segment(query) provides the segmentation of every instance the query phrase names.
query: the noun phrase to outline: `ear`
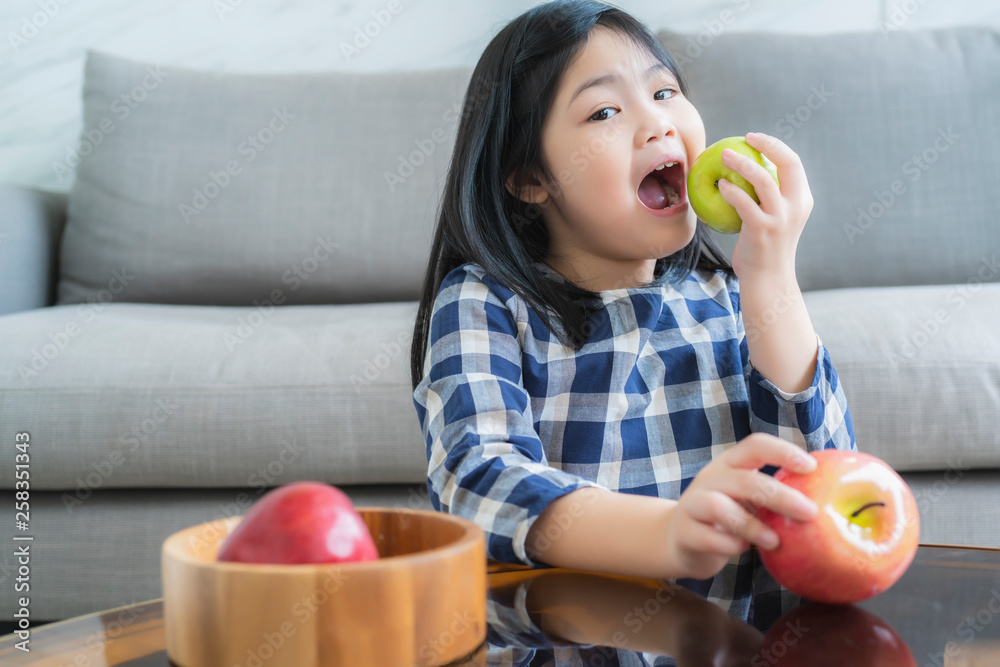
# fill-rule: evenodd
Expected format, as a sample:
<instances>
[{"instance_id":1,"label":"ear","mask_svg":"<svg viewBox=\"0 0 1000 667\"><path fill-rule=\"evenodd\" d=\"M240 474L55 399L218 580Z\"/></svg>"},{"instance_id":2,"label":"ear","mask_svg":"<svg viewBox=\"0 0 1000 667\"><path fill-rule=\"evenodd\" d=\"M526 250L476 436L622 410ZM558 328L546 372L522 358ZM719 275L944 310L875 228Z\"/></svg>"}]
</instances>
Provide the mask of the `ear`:
<instances>
[{"instance_id":1,"label":"ear","mask_svg":"<svg viewBox=\"0 0 1000 667\"><path fill-rule=\"evenodd\" d=\"M515 170L506 181L505 185L508 191L515 197L527 203L541 204L548 200L549 196L548 190L540 183L538 179L532 176L526 180L521 178L521 174L520 170Z\"/></svg>"}]
</instances>

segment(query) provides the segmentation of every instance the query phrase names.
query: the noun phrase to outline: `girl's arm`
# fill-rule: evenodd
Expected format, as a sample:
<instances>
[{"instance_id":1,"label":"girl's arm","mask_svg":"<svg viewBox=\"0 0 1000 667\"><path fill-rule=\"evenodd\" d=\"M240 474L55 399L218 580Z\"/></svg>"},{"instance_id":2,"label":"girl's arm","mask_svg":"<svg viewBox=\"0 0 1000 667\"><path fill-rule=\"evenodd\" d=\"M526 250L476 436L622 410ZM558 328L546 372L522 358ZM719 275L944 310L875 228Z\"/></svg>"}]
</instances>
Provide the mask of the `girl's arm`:
<instances>
[{"instance_id":1,"label":"girl's arm","mask_svg":"<svg viewBox=\"0 0 1000 667\"><path fill-rule=\"evenodd\" d=\"M556 567L650 578L678 578L687 575L663 559L667 549L667 524L676 501L657 497L620 493L601 488L593 487L578 489L551 502L529 529L525 548L532 558Z\"/></svg>"},{"instance_id":2,"label":"girl's arm","mask_svg":"<svg viewBox=\"0 0 1000 667\"><path fill-rule=\"evenodd\" d=\"M786 276L775 275L749 278L740 282L741 301L749 356L759 373L780 389L788 393L798 393L811 386L816 370L818 351L818 341L795 276L791 274Z\"/></svg>"},{"instance_id":3,"label":"girl's arm","mask_svg":"<svg viewBox=\"0 0 1000 667\"><path fill-rule=\"evenodd\" d=\"M751 430L790 438L809 451L830 448L857 451L853 424L845 393L828 351L813 328L795 276L795 254L798 240L814 204L801 160L787 145L772 136L753 133L746 135L746 141L776 163L780 185L756 162L729 150L723 151L722 162L745 177L753 186L759 198L759 205L744 191L725 180L719 182L721 194L735 207L743 222L733 253L732 265L738 279L730 285L748 394Z\"/></svg>"},{"instance_id":4,"label":"girl's arm","mask_svg":"<svg viewBox=\"0 0 1000 667\"><path fill-rule=\"evenodd\" d=\"M730 559L748 549L751 542L770 548L778 547L778 536L747 509L763 506L796 520L812 520L819 507L799 491L758 470L765 465L784 467L803 475L815 470L816 460L791 442L763 433L753 433L709 462L693 479L677 501L654 497L620 493L601 488L579 488L552 501L530 526L525 544L526 551L543 562L556 567L639 577L668 579L687 578L704 579L716 575Z\"/></svg>"},{"instance_id":5,"label":"girl's arm","mask_svg":"<svg viewBox=\"0 0 1000 667\"><path fill-rule=\"evenodd\" d=\"M732 265L740 281L741 303L750 359L760 374L786 393L796 393L808 389L815 374L819 344L795 276L795 253L798 241L813 206L813 200L800 157L776 137L750 132L745 138L748 144L760 151L776 165L781 188L761 166L749 158L727 149L722 155L723 163L743 175L753 186L760 201L759 205L745 192L726 180L720 180L720 193L737 210L743 222L733 253Z\"/></svg>"},{"instance_id":6,"label":"girl's arm","mask_svg":"<svg viewBox=\"0 0 1000 667\"><path fill-rule=\"evenodd\" d=\"M432 508L469 519L484 529L488 559L536 566L526 554L525 539L532 522L557 498L585 487L602 487L598 483L549 465L544 445L533 424L532 401L522 382L522 348L519 338L521 309L513 293L472 262L451 271L444 279L433 308L423 376L412 394L426 447L428 492Z\"/></svg>"}]
</instances>

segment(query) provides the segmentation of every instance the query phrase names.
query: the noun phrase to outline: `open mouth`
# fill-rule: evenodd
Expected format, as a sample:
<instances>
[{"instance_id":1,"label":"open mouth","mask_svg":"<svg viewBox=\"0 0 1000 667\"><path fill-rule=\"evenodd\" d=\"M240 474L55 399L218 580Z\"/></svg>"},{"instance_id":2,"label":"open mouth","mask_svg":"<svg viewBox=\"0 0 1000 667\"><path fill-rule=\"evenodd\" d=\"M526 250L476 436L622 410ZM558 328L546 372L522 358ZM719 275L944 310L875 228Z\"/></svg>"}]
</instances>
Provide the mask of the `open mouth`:
<instances>
[{"instance_id":1,"label":"open mouth","mask_svg":"<svg viewBox=\"0 0 1000 667\"><path fill-rule=\"evenodd\" d=\"M648 208L654 210L664 210L678 205L684 202L685 196L685 178L683 164L675 161L671 166L665 166L661 169L654 170L645 176L639 185L637 192L639 200Z\"/></svg>"}]
</instances>

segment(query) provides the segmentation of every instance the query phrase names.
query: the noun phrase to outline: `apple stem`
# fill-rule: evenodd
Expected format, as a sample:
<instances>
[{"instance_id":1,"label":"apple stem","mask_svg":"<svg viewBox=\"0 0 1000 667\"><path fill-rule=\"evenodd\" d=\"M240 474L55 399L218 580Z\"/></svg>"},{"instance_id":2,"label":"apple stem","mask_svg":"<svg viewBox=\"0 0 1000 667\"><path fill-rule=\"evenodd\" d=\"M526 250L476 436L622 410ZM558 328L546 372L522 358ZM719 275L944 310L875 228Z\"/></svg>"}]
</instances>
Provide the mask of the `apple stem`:
<instances>
[{"instance_id":1,"label":"apple stem","mask_svg":"<svg viewBox=\"0 0 1000 667\"><path fill-rule=\"evenodd\" d=\"M864 510L870 507L877 506L885 506L885 502L873 502L865 505L860 508L851 514L852 518L857 516Z\"/></svg>"}]
</instances>

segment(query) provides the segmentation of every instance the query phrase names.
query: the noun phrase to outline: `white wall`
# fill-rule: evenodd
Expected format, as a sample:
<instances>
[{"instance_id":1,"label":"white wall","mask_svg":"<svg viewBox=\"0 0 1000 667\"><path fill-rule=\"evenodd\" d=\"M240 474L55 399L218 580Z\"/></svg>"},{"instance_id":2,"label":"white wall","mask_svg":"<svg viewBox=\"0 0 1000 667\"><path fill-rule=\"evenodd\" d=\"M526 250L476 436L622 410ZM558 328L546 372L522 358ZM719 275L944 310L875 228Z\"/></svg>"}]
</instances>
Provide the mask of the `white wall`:
<instances>
[{"instance_id":1,"label":"white wall","mask_svg":"<svg viewBox=\"0 0 1000 667\"><path fill-rule=\"evenodd\" d=\"M386 10L391 0L333 1L311 0L0 0L0 181L68 192L73 179L59 178L51 166L75 148L82 124L80 100L84 51L89 48L146 61L201 69L268 72L282 71L420 69L474 64L487 43L506 22L539 1L528 0L396 0L401 10L393 15ZM814 33L939 27L962 24L990 25L1000 30L1000 4L992 0L619 0L616 4L657 30L664 28L695 33L707 30L747 31L754 30ZM375 35L359 54L348 56L343 51L367 25ZM383 28L373 23L373 12L390 18Z\"/></svg>"}]
</instances>

